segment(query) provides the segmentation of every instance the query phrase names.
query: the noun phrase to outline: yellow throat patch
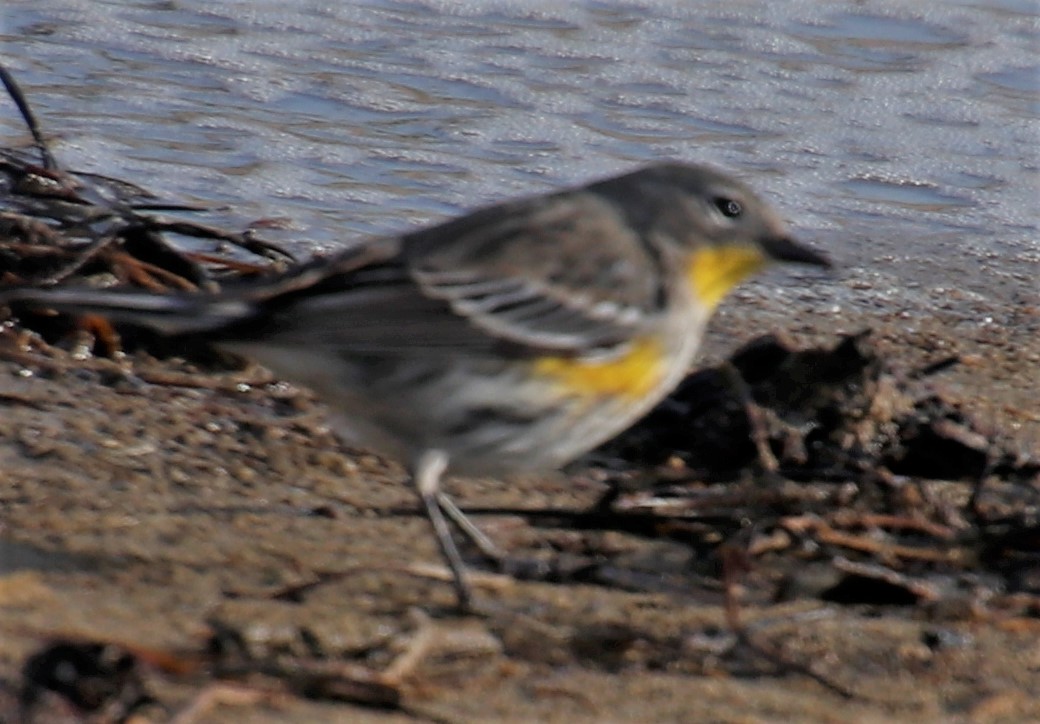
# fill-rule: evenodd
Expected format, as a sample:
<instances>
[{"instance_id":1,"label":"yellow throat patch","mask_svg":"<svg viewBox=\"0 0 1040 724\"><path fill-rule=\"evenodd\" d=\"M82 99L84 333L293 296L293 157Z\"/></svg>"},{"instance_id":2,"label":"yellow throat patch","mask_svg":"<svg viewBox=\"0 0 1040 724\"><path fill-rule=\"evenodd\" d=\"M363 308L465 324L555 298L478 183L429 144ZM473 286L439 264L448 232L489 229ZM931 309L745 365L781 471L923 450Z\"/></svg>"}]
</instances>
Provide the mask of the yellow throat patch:
<instances>
[{"instance_id":1,"label":"yellow throat patch","mask_svg":"<svg viewBox=\"0 0 1040 724\"><path fill-rule=\"evenodd\" d=\"M665 371L664 351L660 342L650 339L644 339L633 342L630 348L620 357L601 361L567 357L544 357L535 361L534 368L536 373L556 380L564 392L578 396L619 396L634 399L643 398L663 382Z\"/></svg>"},{"instance_id":2,"label":"yellow throat patch","mask_svg":"<svg viewBox=\"0 0 1040 724\"><path fill-rule=\"evenodd\" d=\"M687 271L687 275L697 300L712 310L732 288L767 265L767 257L758 249L736 246L729 247L712 247L699 250L694 253Z\"/></svg>"}]
</instances>

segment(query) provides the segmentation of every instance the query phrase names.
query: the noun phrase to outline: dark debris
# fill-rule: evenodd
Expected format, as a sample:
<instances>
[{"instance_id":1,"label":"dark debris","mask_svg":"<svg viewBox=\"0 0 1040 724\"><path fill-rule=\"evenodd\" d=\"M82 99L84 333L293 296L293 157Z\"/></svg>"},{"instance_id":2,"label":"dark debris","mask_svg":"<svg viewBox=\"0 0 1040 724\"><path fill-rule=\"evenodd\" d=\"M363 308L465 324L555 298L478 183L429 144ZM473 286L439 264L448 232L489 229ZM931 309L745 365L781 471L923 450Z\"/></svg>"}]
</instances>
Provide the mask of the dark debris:
<instances>
[{"instance_id":1,"label":"dark debris","mask_svg":"<svg viewBox=\"0 0 1040 724\"><path fill-rule=\"evenodd\" d=\"M592 456L606 464L615 487L595 516L595 526L644 535L650 519L659 536L685 542L692 552L689 565L707 575L721 536L729 543L737 542L761 563L768 560L776 599L805 596L836 602L899 606L932 604L947 597L959 597L966 580L999 597L1022 594L1029 600L1021 612L1034 616L1040 609L1040 460L1016 451L1009 441L975 423L960 404L946 399L929 384L928 375L900 375L892 370L866 333L847 336L831 348L800 350L774 336L759 338L735 353L726 365L697 372L645 420ZM588 512L562 522L582 527ZM806 576L822 581L805 586ZM951 365L945 361L933 374Z\"/></svg>"},{"instance_id":2,"label":"dark debris","mask_svg":"<svg viewBox=\"0 0 1040 724\"><path fill-rule=\"evenodd\" d=\"M316 700L337 701L384 709L401 708L400 682L380 672L327 656L311 657L281 652L262 652L255 656L242 634L228 624L212 623L210 635L195 652L151 649L121 642L71 638L45 643L25 660L17 695L18 721L29 723L61 720L106 723L167 720L193 721L218 704L254 703L258 699L287 694ZM178 711L166 711L147 687L161 679L199 685L198 695ZM4 712L0 696L0 721L13 712Z\"/></svg>"},{"instance_id":3,"label":"dark debris","mask_svg":"<svg viewBox=\"0 0 1040 724\"><path fill-rule=\"evenodd\" d=\"M757 434L766 438L768 451L787 478L853 480L871 471L883 470L886 474L972 482L989 475L1025 482L1040 476L1040 462L1013 451L1007 443L982 431L958 404L929 389L926 382L893 372L873 344L869 332L844 337L832 348L800 350L775 335L758 338L733 354L729 363L746 386L751 399L746 399L724 366L697 371L640 424L607 445L604 451L628 464L657 465L678 460L688 472L702 471L713 479L737 478L744 472L765 467L753 440ZM944 359L943 370L953 362Z\"/></svg>"},{"instance_id":4,"label":"dark debris","mask_svg":"<svg viewBox=\"0 0 1040 724\"><path fill-rule=\"evenodd\" d=\"M128 721L156 702L148 692L138 659L131 653L119 647L92 641L62 640L47 644L29 657L23 667L19 700L20 720L27 722L44 721L64 710L70 719L115 722Z\"/></svg>"}]
</instances>

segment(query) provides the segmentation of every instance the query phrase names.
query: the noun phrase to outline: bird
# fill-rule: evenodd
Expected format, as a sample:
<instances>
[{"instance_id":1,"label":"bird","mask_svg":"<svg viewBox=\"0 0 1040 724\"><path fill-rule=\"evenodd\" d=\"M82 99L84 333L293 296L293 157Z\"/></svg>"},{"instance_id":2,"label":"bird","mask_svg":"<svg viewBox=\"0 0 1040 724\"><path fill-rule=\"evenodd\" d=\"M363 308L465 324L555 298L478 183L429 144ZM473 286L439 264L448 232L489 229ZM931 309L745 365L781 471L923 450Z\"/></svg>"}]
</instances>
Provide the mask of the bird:
<instances>
[{"instance_id":1,"label":"bird","mask_svg":"<svg viewBox=\"0 0 1040 724\"><path fill-rule=\"evenodd\" d=\"M0 305L81 315L92 314L195 344L205 344L255 360L281 378L311 389L330 411L330 425L342 438L404 463L450 572L459 609L471 610L474 598L448 519L486 550L496 549L441 488L444 476L498 476L560 468L629 427L670 393L690 370L712 312L734 286L771 264L785 262L830 267L826 255L796 240L775 210L746 184L712 166L660 161L611 178L488 206L424 229L354 241L340 251L269 277L229 283L216 292L158 294L136 290L65 286L0 288Z\"/></svg>"}]
</instances>

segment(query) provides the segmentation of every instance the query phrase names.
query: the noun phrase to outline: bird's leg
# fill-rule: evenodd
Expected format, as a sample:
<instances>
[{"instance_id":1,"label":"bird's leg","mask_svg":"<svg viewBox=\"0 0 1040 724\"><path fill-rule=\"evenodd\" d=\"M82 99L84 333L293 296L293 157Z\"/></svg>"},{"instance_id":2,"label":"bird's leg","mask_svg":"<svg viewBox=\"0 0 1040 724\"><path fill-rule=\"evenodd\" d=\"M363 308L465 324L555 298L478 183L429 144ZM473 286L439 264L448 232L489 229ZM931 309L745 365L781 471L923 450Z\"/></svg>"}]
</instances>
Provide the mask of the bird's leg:
<instances>
[{"instance_id":1,"label":"bird's leg","mask_svg":"<svg viewBox=\"0 0 1040 724\"><path fill-rule=\"evenodd\" d=\"M472 522L458 506L450 496L442 491L438 491L437 500L444 513L459 529L480 551L485 557L497 563L503 561L506 557L506 553L498 546Z\"/></svg>"},{"instance_id":2,"label":"bird's leg","mask_svg":"<svg viewBox=\"0 0 1040 724\"><path fill-rule=\"evenodd\" d=\"M442 554L452 573L459 607L462 611L471 611L473 601L472 592L466 579L465 567L451 534L448 524L441 507L441 498L446 497L440 490L440 480L447 466L448 456L441 450L428 450L418 457L414 465L413 478L427 517L431 524ZM461 512L455 507L455 511L464 518Z\"/></svg>"}]
</instances>

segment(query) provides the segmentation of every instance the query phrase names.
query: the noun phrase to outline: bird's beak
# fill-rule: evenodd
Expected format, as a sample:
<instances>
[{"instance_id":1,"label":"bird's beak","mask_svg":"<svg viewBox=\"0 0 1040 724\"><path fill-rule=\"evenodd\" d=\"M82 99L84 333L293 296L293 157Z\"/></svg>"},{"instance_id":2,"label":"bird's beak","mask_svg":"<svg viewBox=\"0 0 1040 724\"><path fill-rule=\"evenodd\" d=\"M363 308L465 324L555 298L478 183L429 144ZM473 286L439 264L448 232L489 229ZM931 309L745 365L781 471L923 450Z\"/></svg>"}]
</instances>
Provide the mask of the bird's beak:
<instances>
[{"instance_id":1,"label":"bird's beak","mask_svg":"<svg viewBox=\"0 0 1040 724\"><path fill-rule=\"evenodd\" d=\"M761 241L761 246L771 259L782 262L800 263L818 266L831 269L832 264L826 256L798 242L786 235L767 238Z\"/></svg>"}]
</instances>

